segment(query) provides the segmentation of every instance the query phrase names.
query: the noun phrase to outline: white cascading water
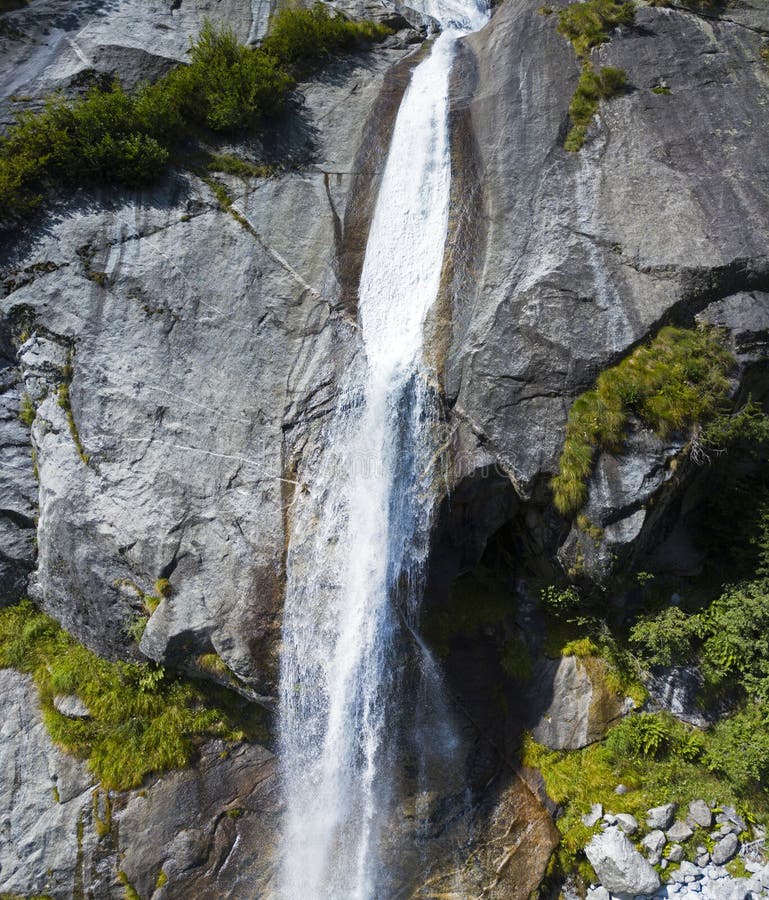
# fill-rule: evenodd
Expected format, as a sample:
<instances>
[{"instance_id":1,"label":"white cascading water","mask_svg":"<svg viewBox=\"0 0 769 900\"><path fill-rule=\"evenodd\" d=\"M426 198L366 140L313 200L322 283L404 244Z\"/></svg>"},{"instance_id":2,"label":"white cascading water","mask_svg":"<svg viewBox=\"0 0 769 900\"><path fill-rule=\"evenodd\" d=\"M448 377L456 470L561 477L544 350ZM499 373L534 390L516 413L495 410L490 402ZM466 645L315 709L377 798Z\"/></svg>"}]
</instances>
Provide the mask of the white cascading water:
<instances>
[{"instance_id":1,"label":"white cascading water","mask_svg":"<svg viewBox=\"0 0 769 900\"><path fill-rule=\"evenodd\" d=\"M435 679L432 661L418 639L403 640L416 626L433 504L437 418L422 347L425 318L438 293L448 221L451 171L448 135L448 88L456 39L483 26L487 14L470 0L428 0L421 8L444 27L427 59L415 68L397 116L369 235L359 294L359 318L366 361L350 370L336 410L325 431L322 455L310 463L309 490L293 505L281 658L279 727L281 764L286 808L277 891L282 900L366 900L388 896L380 843L380 826L392 808L399 723L410 710L402 710L409 651L416 658L423 684ZM450 736L432 733L432 742L448 741Z\"/></svg>"}]
</instances>

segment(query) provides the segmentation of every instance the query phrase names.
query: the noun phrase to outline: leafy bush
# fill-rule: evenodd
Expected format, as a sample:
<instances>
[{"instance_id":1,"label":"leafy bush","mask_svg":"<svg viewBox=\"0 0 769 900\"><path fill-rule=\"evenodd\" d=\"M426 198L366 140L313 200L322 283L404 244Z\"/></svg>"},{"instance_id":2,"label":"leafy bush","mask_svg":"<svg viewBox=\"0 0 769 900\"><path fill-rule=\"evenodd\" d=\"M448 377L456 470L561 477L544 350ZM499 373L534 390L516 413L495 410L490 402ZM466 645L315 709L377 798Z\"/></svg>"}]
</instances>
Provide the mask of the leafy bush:
<instances>
[{"instance_id":1,"label":"leafy bush","mask_svg":"<svg viewBox=\"0 0 769 900\"><path fill-rule=\"evenodd\" d=\"M370 22L352 22L337 14L332 16L324 5L319 2L308 9L297 7L285 7L272 17L268 34L261 44L263 50L297 75L304 74L316 68L333 54L354 49L363 43L382 39L391 33L387 27Z\"/></svg>"},{"instance_id":2,"label":"leafy bush","mask_svg":"<svg viewBox=\"0 0 769 900\"><path fill-rule=\"evenodd\" d=\"M702 755L705 745L705 739L701 733L684 725L670 715L662 713L642 713L627 717L609 732L606 741L607 748L618 758L629 756L638 758L645 757L662 758L670 754L688 761L694 761Z\"/></svg>"},{"instance_id":3,"label":"leafy bush","mask_svg":"<svg viewBox=\"0 0 769 900\"><path fill-rule=\"evenodd\" d=\"M720 331L705 328L688 329L667 326L646 345L638 348L619 364L603 372L597 380L596 387L576 399L569 413L564 446L559 463L559 473L551 482L556 507L563 515L574 515L587 500L587 486L596 449L617 450L623 442L630 416L634 415L662 437L710 419L727 400L729 389L728 373L733 365L733 358L723 345Z\"/></svg>"},{"instance_id":4,"label":"leafy bush","mask_svg":"<svg viewBox=\"0 0 769 900\"><path fill-rule=\"evenodd\" d=\"M709 736L705 761L712 771L723 773L742 795L747 795L758 790L765 790L769 779L769 707L758 704L750 704L735 714L717 723Z\"/></svg>"},{"instance_id":5,"label":"leafy bush","mask_svg":"<svg viewBox=\"0 0 769 900\"><path fill-rule=\"evenodd\" d=\"M630 643L642 657L648 666L667 666L675 664L684 664L692 659L694 647L693 643L700 633L699 619L695 616L689 616L677 607L671 606L654 616L646 616L637 621L630 630Z\"/></svg>"},{"instance_id":6,"label":"leafy bush","mask_svg":"<svg viewBox=\"0 0 769 900\"><path fill-rule=\"evenodd\" d=\"M558 31L572 43L576 52L580 57L586 55L590 49L608 40L608 31L621 25L630 25L634 22L635 3L618 0L586 0L570 4L559 12Z\"/></svg>"},{"instance_id":7,"label":"leafy bush","mask_svg":"<svg viewBox=\"0 0 769 900\"><path fill-rule=\"evenodd\" d=\"M184 101L183 108L189 119L221 133L253 128L264 118L275 114L282 108L286 94L293 82L276 58L263 50L252 50L238 43L232 31L228 29L217 31L207 22L191 52L191 66L176 70L171 77L181 79Z\"/></svg>"},{"instance_id":8,"label":"leafy bush","mask_svg":"<svg viewBox=\"0 0 769 900\"><path fill-rule=\"evenodd\" d=\"M702 668L707 680L713 685L738 684L748 697L769 703L769 579L759 579L755 581L727 587L708 609L698 616L705 637L701 651Z\"/></svg>"},{"instance_id":9,"label":"leafy bush","mask_svg":"<svg viewBox=\"0 0 769 900\"><path fill-rule=\"evenodd\" d=\"M88 759L88 766L106 788L121 789L138 786L147 773L187 765L198 737L219 735L231 741L244 739L227 691L188 682L155 665L105 661L74 641L56 622L26 601L0 612L0 666L14 668L32 675L40 693L44 721L55 743L68 751ZM60 714L52 704L56 694L75 694L89 707L90 719L70 719Z\"/></svg>"},{"instance_id":10,"label":"leafy bush","mask_svg":"<svg viewBox=\"0 0 769 900\"><path fill-rule=\"evenodd\" d=\"M0 221L10 222L39 206L43 189L53 185L117 183L135 188L150 183L167 169L174 146L195 138L201 128L224 134L254 128L280 111L297 74L315 69L333 53L359 46L364 41L381 39L389 30L370 23L354 23L330 14L320 3L311 9L285 9L274 18L273 32L256 51L239 44L230 29L217 30L207 22L191 49L191 64L179 66L152 85L145 85L130 96L117 81L106 92L93 88L85 97L70 102L59 96L50 97L41 113L23 112L0 143Z\"/></svg>"}]
</instances>

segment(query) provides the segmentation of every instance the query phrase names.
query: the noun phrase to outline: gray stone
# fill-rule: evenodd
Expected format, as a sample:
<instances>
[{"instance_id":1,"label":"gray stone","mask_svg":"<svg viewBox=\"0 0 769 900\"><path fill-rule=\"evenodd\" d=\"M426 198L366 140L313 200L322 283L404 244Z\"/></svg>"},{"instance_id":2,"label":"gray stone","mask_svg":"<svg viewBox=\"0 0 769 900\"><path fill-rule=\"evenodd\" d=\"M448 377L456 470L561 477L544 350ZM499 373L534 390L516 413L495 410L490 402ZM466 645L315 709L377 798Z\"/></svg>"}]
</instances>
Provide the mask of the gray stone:
<instances>
[{"instance_id":1,"label":"gray stone","mask_svg":"<svg viewBox=\"0 0 769 900\"><path fill-rule=\"evenodd\" d=\"M641 842L641 846L646 849L648 858L652 865L656 865L660 860L666 841L665 834L660 830L653 830L644 837Z\"/></svg>"},{"instance_id":2,"label":"gray stone","mask_svg":"<svg viewBox=\"0 0 769 900\"><path fill-rule=\"evenodd\" d=\"M597 886L588 890L587 895L587 900L611 900L611 896L604 886Z\"/></svg>"},{"instance_id":3,"label":"gray stone","mask_svg":"<svg viewBox=\"0 0 769 900\"><path fill-rule=\"evenodd\" d=\"M734 807L726 805L722 807L723 815L726 816L727 821L737 826L740 832L747 831L747 826L744 820L737 812Z\"/></svg>"},{"instance_id":4,"label":"gray stone","mask_svg":"<svg viewBox=\"0 0 769 900\"><path fill-rule=\"evenodd\" d=\"M54 707L63 715L69 718L88 718L90 715L90 711L84 702L76 695L63 695L59 694L54 696L53 703Z\"/></svg>"},{"instance_id":5,"label":"gray stone","mask_svg":"<svg viewBox=\"0 0 769 900\"><path fill-rule=\"evenodd\" d=\"M693 830L689 825L684 822L679 820L672 825L666 832L667 837L670 841L679 842L685 842L694 834Z\"/></svg>"},{"instance_id":6,"label":"gray stone","mask_svg":"<svg viewBox=\"0 0 769 900\"><path fill-rule=\"evenodd\" d=\"M696 864L701 868L703 868L709 864L711 860L710 854L707 852L700 854L696 857Z\"/></svg>"},{"instance_id":7,"label":"gray stone","mask_svg":"<svg viewBox=\"0 0 769 900\"><path fill-rule=\"evenodd\" d=\"M694 296L692 283L723 266L736 273L747 255L753 268L736 287L725 278L715 290L720 297L760 289L766 268L762 223L769 220L769 197L747 198L723 173L741 171L746 157L766 175L757 135L769 129L769 111L764 104L764 73L755 63L761 38L756 32L718 21L642 6L636 13L637 28L617 30L599 52L602 63L624 67L636 90L601 108L581 153L564 156L559 146L565 112L577 78L572 50L559 42L548 16L538 16L535 2L500 5L490 27L466 40L454 74L457 119L466 122L477 155L471 159L487 185L477 204L484 212L484 230L479 232L473 204L456 224L457 238L475 266L448 288L464 328L452 337L446 365L447 392L456 399L453 414L480 462L484 447L492 446L521 494L529 497L545 471L554 472L570 398L587 389L608 360L620 357L676 304L674 297ZM621 566L628 541L657 545L665 538L654 531L662 513L649 509L647 497L660 494L669 476L665 455L675 449L633 436L626 453L601 455L591 482L587 516L606 528L597 548L575 526L561 549L565 561L582 557L589 574ZM747 149L717 138L707 122L713 108L726 116L723 133L745 134ZM687 120L696 108L701 113L694 148L670 135L688 133ZM671 196L686 226L681 228L659 216ZM654 96L662 59L672 95ZM509 59L530 61L533 54L541 64L509 65ZM726 189L729 200L715 207L713 199ZM724 90L736 99L724 109ZM543 161L548 160L548 178L540 178ZM469 281L473 271L483 270L484 278ZM505 338L490 342L491 329ZM700 65L699 49L710 65ZM700 310L711 300L703 295Z\"/></svg>"},{"instance_id":8,"label":"gray stone","mask_svg":"<svg viewBox=\"0 0 769 900\"><path fill-rule=\"evenodd\" d=\"M625 795L629 791L628 787L623 784L619 784L614 788L614 793L618 795Z\"/></svg>"},{"instance_id":9,"label":"gray stone","mask_svg":"<svg viewBox=\"0 0 769 900\"><path fill-rule=\"evenodd\" d=\"M670 803L657 807L651 809L647 811L646 824L651 829L657 829L665 831L670 827L674 819L676 808L675 804Z\"/></svg>"},{"instance_id":10,"label":"gray stone","mask_svg":"<svg viewBox=\"0 0 769 900\"><path fill-rule=\"evenodd\" d=\"M688 817L701 828L708 828L711 826L713 819L713 814L707 803L703 800L695 800L689 803L688 812Z\"/></svg>"},{"instance_id":11,"label":"gray stone","mask_svg":"<svg viewBox=\"0 0 769 900\"><path fill-rule=\"evenodd\" d=\"M678 872L686 878L698 879L703 877L703 873L699 870L700 869L688 860L681 861Z\"/></svg>"},{"instance_id":12,"label":"gray stone","mask_svg":"<svg viewBox=\"0 0 769 900\"><path fill-rule=\"evenodd\" d=\"M592 827L596 825L603 815L603 808L600 803L596 803L591 806L591 811L581 817L581 820L584 825L588 827Z\"/></svg>"},{"instance_id":13,"label":"gray stone","mask_svg":"<svg viewBox=\"0 0 769 900\"><path fill-rule=\"evenodd\" d=\"M674 844L670 846L670 847L666 855L667 859L673 862L680 862L683 858L683 847L679 844Z\"/></svg>"},{"instance_id":14,"label":"gray stone","mask_svg":"<svg viewBox=\"0 0 769 900\"><path fill-rule=\"evenodd\" d=\"M711 853L713 863L717 865L723 865L734 857L737 853L739 849L740 843L736 835L732 834L728 834L716 843Z\"/></svg>"},{"instance_id":15,"label":"gray stone","mask_svg":"<svg viewBox=\"0 0 769 900\"><path fill-rule=\"evenodd\" d=\"M576 749L589 745L603 736L609 724L622 714L622 700L605 686L605 666L600 660L582 659L572 656L566 656L555 660L544 659L536 661L530 682L524 689L527 696L527 705L535 719L532 723L532 734L538 742L553 749Z\"/></svg>"},{"instance_id":16,"label":"gray stone","mask_svg":"<svg viewBox=\"0 0 769 900\"><path fill-rule=\"evenodd\" d=\"M625 834L632 835L638 830L638 822L632 815L620 813L616 815L616 822Z\"/></svg>"},{"instance_id":17,"label":"gray stone","mask_svg":"<svg viewBox=\"0 0 769 900\"><path fill-rule=\"evenodd\" d=\"M618 827L611 827L601 834L594 836L585 848L585 852L603 886L612 893L644 894L654 892L660 885L659 875L635 848L624 833Z\"/></svg>"},{"instance_id":18,"label":"gray stone","mask_svg":"<svg viewBox=\"0 0 769 900\"><path fill-rule=\"evenodd\" d=\"M94 859L97 841L91 824L93 779L83 762L65 754L53 745L42 722L35 688L30 677L5 669L0 671L0 698L3 714L0 723L0 819L3 823L3 838L0 842L0 893L17 896L48 894L60 897L74 897L77 873L73 864L78 852L76 837L80 818L90 826L85 829L81 851L83 859L89 866Z\"/></svg>"}]
</instances>

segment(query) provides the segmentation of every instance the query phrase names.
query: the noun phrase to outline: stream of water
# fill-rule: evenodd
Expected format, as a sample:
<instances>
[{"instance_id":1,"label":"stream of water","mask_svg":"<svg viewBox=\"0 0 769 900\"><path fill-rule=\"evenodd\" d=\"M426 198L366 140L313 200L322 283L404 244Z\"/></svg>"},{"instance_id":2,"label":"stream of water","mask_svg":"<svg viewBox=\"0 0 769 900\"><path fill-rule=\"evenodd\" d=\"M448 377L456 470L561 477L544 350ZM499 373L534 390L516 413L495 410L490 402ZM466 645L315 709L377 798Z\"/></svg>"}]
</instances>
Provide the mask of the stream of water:
<instances>
[{"instance_id":1,"label":"stream of water","mask_svg":"<svg viewBox=\"0 0 769 900\"><path fill-rule=\"evenodd\" d=\"M413 636L421 600L434 493L437 414L423 351L423 324L439 288L448 220L451 172L448 133L448 87L456 40L483 25L487 14L471 0L429 0L419 8L439 22L442 29L427 58L414 69L399 110L369 234L359 293L359 317L366 364L351 370L335 412L324 433L324 449L313 473L311 493L295 506L289 550L280 680L280 751L286 809L280 859L278 895L284 900L366 900L388 897L383 825L392 812L396 789L399 724L406 717L417 729L418 710L403 710L409 652L421 672L422 693L434 685L432 704L439 704L440 685L429 654ZM450 752L451 736L448 724L443 733L433 728L429 740Z\"/></svg>"}]
</instances>

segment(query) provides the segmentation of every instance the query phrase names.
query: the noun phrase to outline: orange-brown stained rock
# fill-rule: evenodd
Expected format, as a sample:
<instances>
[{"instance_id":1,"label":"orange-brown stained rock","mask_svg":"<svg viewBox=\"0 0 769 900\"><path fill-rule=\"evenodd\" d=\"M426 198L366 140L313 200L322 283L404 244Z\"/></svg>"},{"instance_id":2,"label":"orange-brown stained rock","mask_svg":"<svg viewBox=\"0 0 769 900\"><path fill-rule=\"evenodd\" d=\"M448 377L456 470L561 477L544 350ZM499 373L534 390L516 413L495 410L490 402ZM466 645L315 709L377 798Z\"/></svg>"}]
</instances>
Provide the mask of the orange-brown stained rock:
<instances>
[{"instance_id":1,"label":"orange-brown stained rock","mask_svg":"<svg viewBox=\"0 0 769 900\"><path fill-rule=\"evenodd\" d=\"M425 880L410 894L402 894L412 900L458 900L481 897L485 900L527 900L542 882L551 855L559 840L558 833L547 811L519 776L510 774L509 781L489 806L478 811L477 819L484 819L472 852L461 867L453 867L437 871Z\"/></svg>"}]
</instances>

